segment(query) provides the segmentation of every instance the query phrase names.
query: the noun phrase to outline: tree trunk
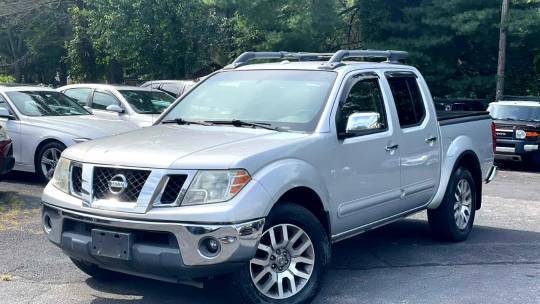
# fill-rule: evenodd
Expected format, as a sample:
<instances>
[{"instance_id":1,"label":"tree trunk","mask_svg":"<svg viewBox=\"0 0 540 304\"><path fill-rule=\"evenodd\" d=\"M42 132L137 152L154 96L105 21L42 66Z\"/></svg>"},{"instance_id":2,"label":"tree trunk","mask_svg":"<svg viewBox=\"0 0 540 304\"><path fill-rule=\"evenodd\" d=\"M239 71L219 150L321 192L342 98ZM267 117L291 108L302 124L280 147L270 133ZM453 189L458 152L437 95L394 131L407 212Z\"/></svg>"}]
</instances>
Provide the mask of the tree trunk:
<instances>
[{"instance_id":1,"label":"tree trunk","mask_svg":"<svg viewBox=\"0 0 540 304\"><path fill-rule=\"evenodd\" d=\"M502 0L502 10L501 15L500 34L499 46L498 59L497 76L496 93L496 101L500 100L504 94L504 85L506 57L507 35L507 21L509 6L509 0Z\"/></svg>"}]
</instances>

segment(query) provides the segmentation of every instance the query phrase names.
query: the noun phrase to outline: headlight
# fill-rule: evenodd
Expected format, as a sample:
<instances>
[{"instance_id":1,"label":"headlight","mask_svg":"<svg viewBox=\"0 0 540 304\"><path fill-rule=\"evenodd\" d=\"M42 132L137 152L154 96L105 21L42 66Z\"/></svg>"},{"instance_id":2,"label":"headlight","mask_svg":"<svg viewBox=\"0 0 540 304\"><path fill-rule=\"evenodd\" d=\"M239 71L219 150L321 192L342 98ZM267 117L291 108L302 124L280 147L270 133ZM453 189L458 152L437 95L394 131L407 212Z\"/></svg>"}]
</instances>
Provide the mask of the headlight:
<instances>
[{"instance_id":1,"label":"headlight","mask_svg":"<svg viewBox=\"0 0 540 304\"><path fill-rule=\"evenodd\" d=\"M233 198L237 193L241 191L246 184L252 179L246 170L203 170L198 172L190 185L182 202L182 206L191 205L216 203L228 201Z\"/></svg>"},{"instance_id":2,"label":"headlight","mask_svg":"<svg viewBox=\"0 0 540 304\"><path fill-rule=\"evenodd\" d=\"M69 174L71 161L65 158L61 157L56 166L53 177L51 182L55 187L64 192L69 193Z\"/></svg>"},{"instance_id":3,"label":"headlight","mask_svg":"<svg viewBox=\"0 0 540 304\"><path fill-rule=\"evenodd\" d=\"M91 140L88 138L76 138L72 140L76 143L80 143L85 142Z\"/></svg>"},{"instance_id":4,"label":"headlight","mask_svg":"<svg viewBox=\"0 0 540 304\"><path fill-rule=\"evenodd\" d=\"M525 139L527 135L525 131L523 130L516 130L516 138L519 139Z\"/></svg>"},{"instance_id":5,"label":"headlight","mask_svg":"<svg viewBox=\"0 0 540 304\"><path fill-rule=\"evenodd\" d=\"M10 139L6 131L3 127L0 127L0 141L4 141Z\"/></svg>"}]
</instances>

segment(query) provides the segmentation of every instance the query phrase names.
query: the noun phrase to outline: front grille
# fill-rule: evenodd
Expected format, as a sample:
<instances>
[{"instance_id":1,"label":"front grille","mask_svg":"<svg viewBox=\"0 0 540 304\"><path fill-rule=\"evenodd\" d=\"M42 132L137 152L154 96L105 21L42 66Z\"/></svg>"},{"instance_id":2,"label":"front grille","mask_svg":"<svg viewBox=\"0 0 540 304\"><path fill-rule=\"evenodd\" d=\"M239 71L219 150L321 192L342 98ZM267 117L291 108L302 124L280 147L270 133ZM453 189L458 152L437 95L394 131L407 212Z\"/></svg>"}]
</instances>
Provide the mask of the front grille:
<instances>
[{"instance_id":1,"label":"front grille","mask_svg":"<svg viewBox=\"0 0 540 304\"><path fill-rule=\"evenodd\" d=\"M496 129L496 137L500 139L513 139L514 131L513 129Z\"/></svg>"},{"instance_id":2,"label":"front grille","mask_svg":"<svg viewBox=\"0 0 540 304\"><path fill-rule=\"evenodd\" d=\"M161 197L160 204L171 204L175 203L179 195L185 181L188 175L170 175L166 186Z\"/></svg>"},{"instance_id":3,"label":"front grille","mask_svg":"<svg viewBox=\"0 0 540 304\"><path fill-rule=\"evenodd\" d=\"M93 175L93 195L95 199L113 199L124 202L136 202L149 175L150 175L150 171L146 170L124 169L100 167L95 167ZM118 191L118 187L110 187L111 180L120 180L122 175L125 179L125 186L122 191ZM115 190L114 193L111 189Z\"/></svg>"},{"instance_id":4,"label":"front grille","mask_svg":"<svg viewBox=\"0 0 540 304\"><path fill-rule=\"evenodd\" d=\"M77 164L73 164L71 170L71 180L72 190L74 194L79 195L81 194L82 190L82 168L81 166Z\"/></svg>"}]
</instances>

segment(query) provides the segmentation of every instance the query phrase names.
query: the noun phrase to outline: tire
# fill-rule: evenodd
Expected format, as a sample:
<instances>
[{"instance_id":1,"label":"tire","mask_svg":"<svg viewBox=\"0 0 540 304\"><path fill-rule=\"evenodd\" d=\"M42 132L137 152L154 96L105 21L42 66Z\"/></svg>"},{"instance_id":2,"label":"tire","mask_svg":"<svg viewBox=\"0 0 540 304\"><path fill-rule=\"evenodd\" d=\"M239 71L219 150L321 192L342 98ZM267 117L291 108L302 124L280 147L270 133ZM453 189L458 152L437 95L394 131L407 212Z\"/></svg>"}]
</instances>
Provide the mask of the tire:
<instances>
[{"instance_id":1,"label":"tire","mask_svg":"<svg viewBox=\"0 0 540 304\"><path fill-rule=\"evenodd\" d=\"M96 280L105 282L117 280L122 277L122 274L117 272L101 268L96 265L87 262L81 261L71 258L70 259L74 265L86 274L90 276Z\"/></svg>"},{"instance_id":2,"label":"tire","mask_svg":"<svg viewBox=\"0 0 540 304\"><path fill-rule=\"evenodd\" d=\"M428 210L428 219L430 227L433 233L439 238L450 241L457 242L466 240L471 231L473 226L478 198L479 194L473 177L469 170L463 167L458 167L453 173L441 205L436 209L432 210ZM468 193L467 188L470 190Z\"/></svg>"},{"instance_id":3,"label":"tire","mask_svg":"<svg viewBox=\"0 0 540 304\"><path fill-rule=\"evenodd\" d=\"M233 285L231 290L238 291L239 303L309 303L315 296L320 288L323 276L331 255L331 247L327 233L317 218L308 210L296 204L284 203L275 207L267 218L263 234L255 257L240 270L230 275L229 282ZM271 278L278 278L281 277L283 295L279 295L278 282L273 283L269 291L265 293L261 290L262 286L270 282ZM293 275L292 268L303 277L295 276L294 279L297 292L293 294L290 276ZM288 240L292 242L290 248L288 243L283 241L283 226L288 234ZM271 245L270 231L274 231L276 246L266 246L266 244ZM304 258L302 262L298 261L295 250L301 250L300 256ZM259 265L263 261L267 263L266 267ZM257 285L253 282L259 277ZM279 265L283 266L283 270L279 270ZM297 260L295 264L288 262ZM275 232L281 231L281 236ZM311 265L303 262L310 261ZM277 267L272 270L272 265ZM299 238L296 234L302 234ZM301 251L306 245L305 251ZM272 260L272 256L278 257ZM262 271L267 274L261 275ZM277 250L281 250L279 255Z\"/></svg>"},{"instance_id":4,"label":"tire","mask_svg":"<svg viewBox=\"0 0 540 304\"><path fill-rule=\"evenodd\" d=\"M46 144L42 146L39 150L36 155L35 162L35 170L36 174L41 181L47 182L51 179L58 160L62 151L66 149L65 145L57 141L53 141ZM43 164L44 158L48 160L51 163ZM52 168L52 172L50 169L47 168Z\"/></svg>"}]
</instances>

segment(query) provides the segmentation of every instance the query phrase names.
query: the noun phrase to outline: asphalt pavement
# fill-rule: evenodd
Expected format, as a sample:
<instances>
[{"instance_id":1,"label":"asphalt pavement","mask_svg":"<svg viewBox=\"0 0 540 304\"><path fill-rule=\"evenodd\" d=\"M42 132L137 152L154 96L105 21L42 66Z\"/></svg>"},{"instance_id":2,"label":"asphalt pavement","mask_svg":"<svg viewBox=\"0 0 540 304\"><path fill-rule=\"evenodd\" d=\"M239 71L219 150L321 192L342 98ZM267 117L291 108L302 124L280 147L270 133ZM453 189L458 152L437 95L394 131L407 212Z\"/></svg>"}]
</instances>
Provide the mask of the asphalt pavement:
<instances>
[{"instance_id":1,"label":"asphalt pavement","mask_svg":"<svg viewBox=\"0 0 540 304\"><path fill-rule=\"evenodd\" d=\"M483 208L477 214L474 230L467 241L460 243L445 243L432 239L424 212L405 219L336 244L333 248L333 260L316 303L531 303L540 303L540 173L528 172L521 166L507 165L494 182L484 187ZM150 303L231 303L230 292L219 282L203 289L126 276L122 280L112 283L100 283L80 272L60 250L47 241L40 227L39 202L43 186L28 174L10 174L0 185L0 303L91 303L95 304Z\"/></svg>"}]
</instances>

